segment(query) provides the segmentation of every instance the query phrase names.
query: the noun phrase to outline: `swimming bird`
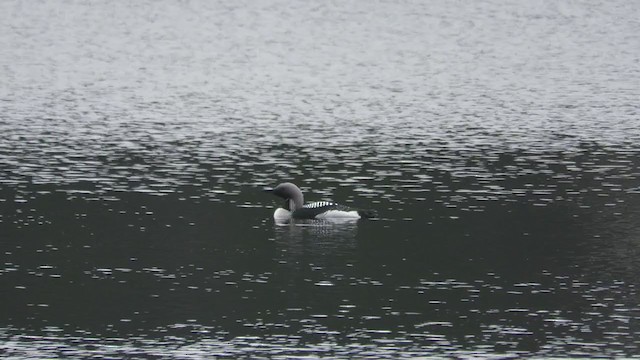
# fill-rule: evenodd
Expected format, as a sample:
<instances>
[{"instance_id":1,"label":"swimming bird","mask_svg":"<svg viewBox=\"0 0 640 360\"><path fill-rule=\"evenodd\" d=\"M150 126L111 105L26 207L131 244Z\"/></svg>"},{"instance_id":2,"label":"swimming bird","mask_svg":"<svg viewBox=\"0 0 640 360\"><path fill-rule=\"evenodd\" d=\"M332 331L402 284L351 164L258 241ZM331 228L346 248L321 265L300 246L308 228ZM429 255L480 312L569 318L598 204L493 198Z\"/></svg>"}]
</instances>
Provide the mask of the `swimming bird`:
<instances>
[{"instance_id":1,"label":"swimming bird","mask_svg":"<svg viewBox=\"0 0 640 360\"><path fill-rule=\"evenodd\" d=\"M276 209L273 215L275 219L279 220L292 219L348 219L371 218L377 217L377 213L373 210L365 210L352 208L332 202L322 201L305 204L302 191L294 184L289 182L278 184L274 189L264 189L285 200L284 206Z\"/></svg>"}]
</instances>

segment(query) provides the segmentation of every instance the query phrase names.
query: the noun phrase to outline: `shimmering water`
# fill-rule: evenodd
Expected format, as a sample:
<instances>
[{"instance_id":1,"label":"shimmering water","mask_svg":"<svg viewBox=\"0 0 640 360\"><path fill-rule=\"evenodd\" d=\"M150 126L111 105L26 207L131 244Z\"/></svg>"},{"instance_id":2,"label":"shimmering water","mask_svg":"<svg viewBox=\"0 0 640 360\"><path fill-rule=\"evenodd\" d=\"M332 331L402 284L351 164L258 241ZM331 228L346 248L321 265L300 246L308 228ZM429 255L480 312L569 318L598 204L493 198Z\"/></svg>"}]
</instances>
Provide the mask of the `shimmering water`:
<instances>
[{"instance_id":1,"label":"shimmering water","mask_svg":"<svg viewBox=\"0 0 640 360\"><path fill-rule=\"evenodd\" d=\"M526 2L353 1L332 3L293 1L232 2L204 1L25 2L10 0L0 2L0 281L0 356L24 358L93 357L100 358L305 357L389 357L438 356L468 358L509 357L628 357L640 354L640 263L640 22L640 6L636 1ZM277 203L260 189L287 180L302 186L308 200L330 200L378 210L381 219L354 223L307 223L277 226L270 217Z\"/></svg>"}]
</instances>

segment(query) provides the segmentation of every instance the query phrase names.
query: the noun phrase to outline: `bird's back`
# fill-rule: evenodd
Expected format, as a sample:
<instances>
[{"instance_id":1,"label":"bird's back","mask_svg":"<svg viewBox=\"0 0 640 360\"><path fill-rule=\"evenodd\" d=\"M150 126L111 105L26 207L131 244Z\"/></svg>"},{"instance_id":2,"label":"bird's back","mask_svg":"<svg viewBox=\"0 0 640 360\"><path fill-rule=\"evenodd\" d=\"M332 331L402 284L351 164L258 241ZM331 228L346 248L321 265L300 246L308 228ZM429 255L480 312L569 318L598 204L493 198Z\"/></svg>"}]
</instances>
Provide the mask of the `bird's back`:
<instances>
[{"instance_id":1,"label":"bird's back","mask_svg":"<svg viewBox=\"0 0 640 360\"><path fill-rule=\"evenodd\" d=\"M292 218L303 219L318 219L341 218L353 218L355 219L363 217L368 218L375 217L375 212L355 209L337 203L324 201L315 202L306 204L301 208L295 210L292 214Z\"/></svg>"}]
</instances>

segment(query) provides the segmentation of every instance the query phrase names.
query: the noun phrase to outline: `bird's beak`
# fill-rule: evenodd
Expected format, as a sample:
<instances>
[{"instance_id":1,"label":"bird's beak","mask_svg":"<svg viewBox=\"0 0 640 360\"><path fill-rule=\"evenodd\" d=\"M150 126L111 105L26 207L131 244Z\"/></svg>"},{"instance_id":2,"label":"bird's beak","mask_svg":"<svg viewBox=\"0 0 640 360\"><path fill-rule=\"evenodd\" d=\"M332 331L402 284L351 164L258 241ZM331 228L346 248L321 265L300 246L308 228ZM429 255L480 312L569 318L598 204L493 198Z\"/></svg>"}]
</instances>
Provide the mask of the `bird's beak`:
<instances>
[{"instance_id":1,"label":"bird's beak","mask_svg":"<svg viewBox=\"0 0 640 360\"><path fill-rule=\"evenodd\" d=\"M263 188L263 191L266 192L273 192L274 190L274 188L270 187L267 187Z\"/></svg>"}]
</instances>

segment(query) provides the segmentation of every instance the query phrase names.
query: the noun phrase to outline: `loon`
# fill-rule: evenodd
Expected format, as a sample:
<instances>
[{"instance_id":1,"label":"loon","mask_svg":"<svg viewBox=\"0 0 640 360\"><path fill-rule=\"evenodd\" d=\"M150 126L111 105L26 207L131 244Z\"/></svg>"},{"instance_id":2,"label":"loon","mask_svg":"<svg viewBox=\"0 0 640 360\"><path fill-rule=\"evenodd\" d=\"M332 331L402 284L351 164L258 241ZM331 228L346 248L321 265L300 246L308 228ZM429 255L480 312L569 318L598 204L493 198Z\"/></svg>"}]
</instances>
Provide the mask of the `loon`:
<instances>
[{"instance_id":1,"label":"loon","mask_svg":"<svg viewBox=\"0 0 640 360\"><path fill-rule=\"evenodd\" d=\"M274 189L266 189L264 190L270 192L279 197L285 199L284 206L276 209L273 216L275 220L294 219L348 219L371 218L377 217L377 213L373 210L365 210L352 208L332 202L324 201L315 202L304 204L302 191L294 184L289 182L278 184Z\"/></svg>"}]
</instances>

